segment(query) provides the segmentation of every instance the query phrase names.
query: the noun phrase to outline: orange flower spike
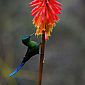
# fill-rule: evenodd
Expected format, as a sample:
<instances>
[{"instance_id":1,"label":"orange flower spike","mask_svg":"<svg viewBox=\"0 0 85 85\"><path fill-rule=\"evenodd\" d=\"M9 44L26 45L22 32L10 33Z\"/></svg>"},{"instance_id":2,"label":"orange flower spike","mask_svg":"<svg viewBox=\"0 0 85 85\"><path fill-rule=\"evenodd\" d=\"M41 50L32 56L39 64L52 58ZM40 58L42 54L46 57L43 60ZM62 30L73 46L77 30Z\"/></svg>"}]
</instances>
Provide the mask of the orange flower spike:
<instances>
[{"instance_id":1,"label":"orange flower spike","mask_svg":"<svg viewBox=\"0 0 85 85\"><path fill-rule=\"evenodd\" d=\"M35 25L36 29L36 35L41 35L44 29L45 33L46 39L47 41L49 37L51 32L52 32L52 30L55 25L55 23L59 21L58 13L59 14L61 14L60 10L61 12L62 8L59 6L62 6L62 4L55 0L35 0L31 2L30 5L30 6L34 8L31 13L32 15L33 17L34 15L33 24Z\"/></svg>"}]
</instances>

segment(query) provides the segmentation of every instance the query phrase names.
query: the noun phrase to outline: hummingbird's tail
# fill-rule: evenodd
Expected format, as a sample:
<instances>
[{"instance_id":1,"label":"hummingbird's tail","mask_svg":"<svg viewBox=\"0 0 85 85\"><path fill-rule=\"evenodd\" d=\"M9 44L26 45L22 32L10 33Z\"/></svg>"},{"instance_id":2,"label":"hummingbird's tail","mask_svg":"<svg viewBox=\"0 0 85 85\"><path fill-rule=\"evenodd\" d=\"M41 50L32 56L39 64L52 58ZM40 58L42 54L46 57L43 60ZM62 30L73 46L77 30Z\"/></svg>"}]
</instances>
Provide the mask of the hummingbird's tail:
<instances>
[{"instance_id":1,"label":"hummingbird's tail","mask_svg":"<svg viewBox=\"0 0 85 85\"><path fill-rule=\"evenodd\" d=\"M9 73L9 77L10 77L17 73L25 63L21 63L16 69L17 70L14 70L10 75Z\"/></svg>"}]
</instances>

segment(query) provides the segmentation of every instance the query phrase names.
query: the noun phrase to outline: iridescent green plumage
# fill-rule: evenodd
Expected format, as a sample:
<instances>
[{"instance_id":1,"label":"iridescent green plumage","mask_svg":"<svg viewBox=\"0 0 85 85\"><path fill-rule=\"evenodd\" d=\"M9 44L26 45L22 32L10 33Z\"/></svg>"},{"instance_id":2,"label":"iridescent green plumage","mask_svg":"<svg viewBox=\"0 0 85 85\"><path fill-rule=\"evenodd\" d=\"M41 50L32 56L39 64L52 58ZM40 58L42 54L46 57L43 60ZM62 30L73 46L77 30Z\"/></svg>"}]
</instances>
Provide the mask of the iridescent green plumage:
<instances>
[{"instance_id":1,"label":"iridescent green plumage","mask_svg":"<svg viewBox=\"0 0 85 85\"><path fill-rule=\"evenodd\" d=\"M33 34L29 35L31 36L26 36L22 38L22 43L28 47L25 57L24 57L22 62L21 63L14 72L13 72L8 76L11 76L18 72L25 63L33 56L37 54L39 54L39 44L37 42L33 41L30 40L30 39Z\"/></svg>"}]
</instances>

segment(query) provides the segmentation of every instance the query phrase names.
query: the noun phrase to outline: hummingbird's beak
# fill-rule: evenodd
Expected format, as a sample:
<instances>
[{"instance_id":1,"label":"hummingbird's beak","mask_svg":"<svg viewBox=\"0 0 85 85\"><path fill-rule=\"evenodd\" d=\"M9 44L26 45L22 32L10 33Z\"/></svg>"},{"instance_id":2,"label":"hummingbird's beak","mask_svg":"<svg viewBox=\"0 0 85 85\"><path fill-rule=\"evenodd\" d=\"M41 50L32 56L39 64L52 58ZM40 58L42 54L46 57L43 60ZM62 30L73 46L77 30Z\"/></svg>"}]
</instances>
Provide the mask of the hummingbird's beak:
<instances>
[{"instance_id":1,"label":"hummingbird's beak","mask_svg":"<svg viewBox=\"0 0 85 85\"><path fill-rule=\"evenodd\" d=\"M36 33L32 33L30 36L30 37L34 35Z\"/></svg>"}]
</instances>

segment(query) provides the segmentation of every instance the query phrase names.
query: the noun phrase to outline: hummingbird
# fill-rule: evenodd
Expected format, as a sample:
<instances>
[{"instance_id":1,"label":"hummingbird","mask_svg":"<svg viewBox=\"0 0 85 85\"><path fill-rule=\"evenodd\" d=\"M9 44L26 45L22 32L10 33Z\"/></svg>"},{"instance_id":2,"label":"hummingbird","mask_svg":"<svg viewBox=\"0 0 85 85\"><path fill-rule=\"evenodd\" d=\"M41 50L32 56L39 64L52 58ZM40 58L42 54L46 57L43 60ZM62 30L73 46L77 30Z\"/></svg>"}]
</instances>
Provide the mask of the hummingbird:
<instances>
[{"instance_id":1,"label":"hummingbird","mask_svg":"<svg viewBox=\"0 0 85 85\"><path fill-rule=\"evenodd\" d=\"M39 45L41 45L36 42L31 40L31 36L35 35L33 34L35 33L32 34L28 36L27 35L22 38L22 42L25 46L29 47L27 49L26 55L25 53L25 58L24 56L21 63L10 75L9 73L9 77L10 77L17 73L22 67L22 65L23 67L25 63L32 57L38 54L39 54Z\"/></svg>"}]
</instances>

